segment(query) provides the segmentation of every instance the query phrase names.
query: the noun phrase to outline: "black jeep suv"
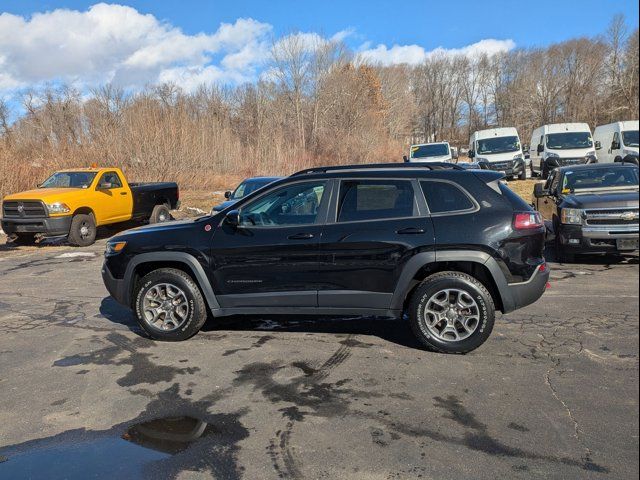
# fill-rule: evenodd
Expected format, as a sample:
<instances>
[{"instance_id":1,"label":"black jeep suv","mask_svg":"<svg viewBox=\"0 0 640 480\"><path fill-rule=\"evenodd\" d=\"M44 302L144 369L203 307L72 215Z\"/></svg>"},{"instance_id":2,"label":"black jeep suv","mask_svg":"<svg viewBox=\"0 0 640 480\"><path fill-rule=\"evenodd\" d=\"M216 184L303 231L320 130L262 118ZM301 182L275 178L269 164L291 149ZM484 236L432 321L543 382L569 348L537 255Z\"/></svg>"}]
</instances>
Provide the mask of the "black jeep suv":
<instances>
[{"instance_id":1,"label":"black jeep suv","mask_svg":"<svg viewBox=\"0 0 640 480\"><path fill-rule=\"evenodd\" d=\"M506 313L535 302L545 291L549 273L543 254L545 230L540 215L501 182L502 174L489 171L465 171L452 164L400 164L395 163L308 169L278 181L213 216L134 229L112 238L108 243L102 273L106 287L117 301L135 310L140 325L156 340L185 340L199 331L210 312L215 317L239 314L305 314L402 318L406 311L415 335L428 347L437 351L463 353L475 349L487 339L494 325L495 309Z\"/></svg>"}]
</instances>

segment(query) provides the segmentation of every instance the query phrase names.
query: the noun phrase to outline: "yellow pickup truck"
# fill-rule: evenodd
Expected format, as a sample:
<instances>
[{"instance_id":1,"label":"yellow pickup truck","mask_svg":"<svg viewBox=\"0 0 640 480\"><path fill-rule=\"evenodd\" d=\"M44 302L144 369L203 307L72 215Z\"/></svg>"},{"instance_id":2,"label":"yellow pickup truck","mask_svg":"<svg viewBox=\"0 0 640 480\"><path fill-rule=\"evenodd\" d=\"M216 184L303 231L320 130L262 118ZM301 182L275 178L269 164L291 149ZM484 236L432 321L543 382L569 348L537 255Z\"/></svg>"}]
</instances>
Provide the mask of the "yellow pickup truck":
<instances>
[{"instance_id":1,"label":"yellow pickup truck","mask_svg":"<svg viewBox=\"0 0 640 480\"><path fill-rule=\"evenodd\" d=\"M1 225L4 231L13 241L24 243L46 237L67 235L71 244L79 246L87 246L95 241L97 227L105 225L134 220L155 223L167 221L171 218L170 211L179 207L179 190L177 184L172 182L156 183L128 183L122 171L117 168L88 168L57 171L35 189L6 196L3 200Z\"/></svg>"}]
</instances>

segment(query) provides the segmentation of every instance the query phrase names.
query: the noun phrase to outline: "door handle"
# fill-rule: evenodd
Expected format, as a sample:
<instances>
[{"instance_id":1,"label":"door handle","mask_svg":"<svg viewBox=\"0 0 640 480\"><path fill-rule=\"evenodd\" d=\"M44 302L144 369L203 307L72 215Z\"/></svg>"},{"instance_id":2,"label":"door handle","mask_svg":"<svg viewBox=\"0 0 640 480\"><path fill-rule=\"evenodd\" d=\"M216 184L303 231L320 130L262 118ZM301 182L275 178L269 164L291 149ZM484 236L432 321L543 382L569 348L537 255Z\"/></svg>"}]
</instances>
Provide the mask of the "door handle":
<instances>
[{"instance_id":1,"label":"door handle","mask_svg":"<svg viewBox=\"0 0 640 480\"><path fill-rule=\"evenodd\" d=\"M127 192L120 192L120 195L126 196L127 194Z\"/></svg>"},{"instance_id":2,"label":"door handle","mask_svg":"<svg viewBox=\"0 0 640 480\"><path fill-rule=\"evenodd\" d=\"M297 233L299 234L295 234L288 236L289 241L290 240L306 240L314 238L314 234L308 233Z\"/></svg>"},{"instance_id":3,"label":"door handle","mask_svg":"<svg viewBox=\"0 0 640 480\"><path fill-rule=\"evenodd\" d=\"M402 229L396 231L397 234L424 234L426 230L418 228L411 227Z\"/></svg>"}]
</instances>

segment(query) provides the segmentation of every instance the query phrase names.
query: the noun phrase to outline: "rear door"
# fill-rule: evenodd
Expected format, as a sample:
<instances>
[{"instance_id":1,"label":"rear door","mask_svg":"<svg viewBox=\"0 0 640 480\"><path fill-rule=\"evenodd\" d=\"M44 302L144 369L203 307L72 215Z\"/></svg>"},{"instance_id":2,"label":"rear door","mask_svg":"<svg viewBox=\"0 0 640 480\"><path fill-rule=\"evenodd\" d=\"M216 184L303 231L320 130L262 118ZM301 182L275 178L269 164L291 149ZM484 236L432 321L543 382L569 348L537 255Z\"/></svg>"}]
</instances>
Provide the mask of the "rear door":
<instances>
[{"instance_id":1,"label":"rear door","mask_svg":"<svg viewBox=\"0 0 640 480\"><path fill-rule=\"evenodd\" d=\"M330 308L366 308L385 309L390 307L392 296L399 277L407 261L418 251L433 250L434 236L431 220L427 215L424 200L418 196L419 186L417 181L404 178L392 179L362 178L336 180L327 224L324 228L320 245L319 287L318 300L319 307Z\"/></svg>"},{"instance_id":2,"label":"rear door","mask_svg":"<svg viewBox=\"0 0 640 480\"><path fill-rule=\"evenodd\" d=\"M223 221L214 234L212 246L212 262L214 266L211 275L220 305L225 308L278 307L317 307L317 289L318 251L322 225L325 220L330 194L330 182L326 180L305 180L281 186L266 192L240 208L240 223L235 227Z\"/></svg>"}]
</instances>

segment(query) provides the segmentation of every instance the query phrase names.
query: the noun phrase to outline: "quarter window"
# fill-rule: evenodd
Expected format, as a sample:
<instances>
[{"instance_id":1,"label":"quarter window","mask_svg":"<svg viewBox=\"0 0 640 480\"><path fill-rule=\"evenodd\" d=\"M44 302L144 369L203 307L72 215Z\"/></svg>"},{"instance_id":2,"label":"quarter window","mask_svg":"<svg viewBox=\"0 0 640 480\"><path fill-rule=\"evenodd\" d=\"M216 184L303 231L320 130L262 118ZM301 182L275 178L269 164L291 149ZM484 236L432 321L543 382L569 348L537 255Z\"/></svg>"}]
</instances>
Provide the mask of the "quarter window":
<instances>
[{"instance_id":1,"label":"quarter window","mask_svg":"<svg viewBox=\"0 0 640 480\"><path fill-rule=\"evenodd\" d=\"M275 226L290 226L316 223L319 208L325 188L325 182L305 182L285 186L263 196L241 209L240 214L240 225L249 227L254 226L266 227Z\"/></svg>"},{"instance_id":2,"label":"quarter window","mask_svg":"<svg viewBox=\"0 0 640 480\"><path fill-rule=\"evenodd\" d=\"M338 222L347 222L410 217L418 214L412 182L404 180L345 180L341 184L338 206Z\"/></svg>"},{"instance_id":3,"label":"quarter window","mask_svg":"<svg viewBox=\"0 0 640 480\"><path fill-rule=\"evenodd\" d=\"M433 181L423 181L421 184L431 214L448 213L466 211L474 209L475 205L465 192L456 186L449 183Z\"/></svg>"}]
</instances>

